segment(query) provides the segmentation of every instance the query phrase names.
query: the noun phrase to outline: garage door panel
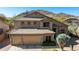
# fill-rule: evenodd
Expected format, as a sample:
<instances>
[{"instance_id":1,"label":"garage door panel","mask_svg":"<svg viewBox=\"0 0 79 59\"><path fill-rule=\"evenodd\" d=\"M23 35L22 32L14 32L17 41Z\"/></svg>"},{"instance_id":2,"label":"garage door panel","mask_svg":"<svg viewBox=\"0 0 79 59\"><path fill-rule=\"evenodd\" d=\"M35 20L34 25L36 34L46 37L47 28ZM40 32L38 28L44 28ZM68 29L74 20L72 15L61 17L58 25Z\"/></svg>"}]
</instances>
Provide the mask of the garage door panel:
<instances>
[{"instance_id":1,"label":"garage door panel","mask_svg":"<svg viewBox=\"0 0 79 59\"><path fill-rule=\"evenodd\" d=\"M23 40L24 44L41 44L41 42L42 36L23 36Z\"/></svg>"},{"instance_id":2,"label":"garage door panel","mask_svg":"<svg viewBox=\"0 0 79 59\"><path fill-rule=\"evenodd\" d=\"M12 37L11 35L11 40L12 44L23 44L21 38L22 40L22 36L20 35L13 35Z\"/></svg>"},{"instance_id":3,"label":"garage door panel","mask_svg":"<svg viewBox=\"0 0 79 59\"><path fill-rule=\"evenodd\" d=\"M41 44L42 42L42 37L44 36L38 35L14 35L10 36L11 38L11 44Z\"/></svg>"}]
</instances>

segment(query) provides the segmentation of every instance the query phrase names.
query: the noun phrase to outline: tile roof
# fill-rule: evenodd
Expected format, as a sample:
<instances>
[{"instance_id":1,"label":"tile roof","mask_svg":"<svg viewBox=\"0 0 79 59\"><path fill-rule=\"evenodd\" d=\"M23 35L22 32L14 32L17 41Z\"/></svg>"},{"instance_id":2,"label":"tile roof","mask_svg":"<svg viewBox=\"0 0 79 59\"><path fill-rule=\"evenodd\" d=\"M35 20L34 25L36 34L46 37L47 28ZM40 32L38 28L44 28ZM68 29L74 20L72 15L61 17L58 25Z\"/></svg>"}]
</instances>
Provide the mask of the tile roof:
<instances>
[{"instance_id":1,"label":"tile roof","mask_svg":"<svg viewBox=\"0 0 79 59\"><path fill-rule=\"evenodd\" d=\"M25 21L40 21L44 19L42 18L33 18L21 17L23 18L18 18L13 20Z\"/></svg>"},{"instance_id":2,"label":"tile roof","mask_svg":"<svg viewBox=\"0 0 79 59\"><path fill-rule=\"evenodd\" d=\"M15 29L11 31L10 30L9 34L54 34L55 32L45 29Z\"/></svg>"}]
</instances>

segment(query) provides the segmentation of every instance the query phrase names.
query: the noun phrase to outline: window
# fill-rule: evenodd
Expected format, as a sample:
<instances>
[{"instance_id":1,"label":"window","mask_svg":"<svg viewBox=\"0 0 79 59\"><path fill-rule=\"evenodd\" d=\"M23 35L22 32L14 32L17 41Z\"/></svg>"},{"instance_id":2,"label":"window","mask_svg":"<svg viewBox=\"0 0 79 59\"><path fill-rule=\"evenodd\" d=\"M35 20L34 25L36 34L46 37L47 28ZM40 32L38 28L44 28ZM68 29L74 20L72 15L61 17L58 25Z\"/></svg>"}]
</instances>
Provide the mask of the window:
<instances>
[{"instance_id":1,"label":"window","mask_svg":"<svg viewBox=\"0 0 79 59\"><path fill-rule=\"evenodd\" d=\"M43 24L44 27L49 27L49 22L46 22L44 23Z\"/></svg>"},{"instance_id":2,"label":"window","mask_svg":"<svg viewBox=\"0 0 79 59\"><path fill-rule=\"evenodd\" d=\"M31 22L27 22L27 24L31 24Z\"/></svg>"},{"instance_id":3,"label":"window","mask_svg":"<svg viewBox=\"0 0 79 59\"><path fill-rule=\"evenodd\" d=\"M3 29L0 29L0 34L4 33L3 32Z\"/></svg>"},{"instance_id":4,"label":"window","mask_svg":"<svg viewBox=\"0 0 79 59\"><path fill-rule=\"evenodd\" d=\"M21 22L22 26L24 23L25 22Z\"/></svg>"},{"instance_id":5,"label":"window","mask_svg":"<svg viewBox=\"0 0 79 59\"><path fill-rule=\"evenodd\" d=\"M36 22L33 23L36 24Z\"/></svg>"},{"instance_id":6,"label":"window","mask_svg":"<svg viewBox=\"0 0 79 59\"><path fill-rule=\"evenodd\" d=\"M53 23L55 24L52 24L53 27L57 27L57 24Z\"/></svg>"},{"instance_id":7,"label":"window","mask_svg":"<svg viewBox=\"0 0 79 59\"><path fill-rule=\"evenodd\" d=\"M56 32L56 28L52 28L53 31Z\"/></svg>"},{"instance_id":8,"label":"window","mask_svg":"<svg viewBox=\"0 0 79 59\"><path fill-rule=\"evenodd\" d=\"M66 30L62 29L61 28L60 33L65 33L65 31Z\"/></svg>"}]
</instances>

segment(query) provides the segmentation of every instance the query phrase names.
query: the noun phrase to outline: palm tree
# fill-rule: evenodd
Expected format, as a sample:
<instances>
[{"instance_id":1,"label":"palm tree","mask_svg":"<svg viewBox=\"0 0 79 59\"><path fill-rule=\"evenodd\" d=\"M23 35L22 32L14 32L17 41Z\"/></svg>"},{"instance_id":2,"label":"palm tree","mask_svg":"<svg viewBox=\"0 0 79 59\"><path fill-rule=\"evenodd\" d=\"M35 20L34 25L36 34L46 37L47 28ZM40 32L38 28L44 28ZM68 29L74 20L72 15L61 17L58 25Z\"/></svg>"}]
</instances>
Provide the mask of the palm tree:
<instances>
[{"instance_id":1,"label":"palm tree","mask_svg":"<svg viewBox=\"0 0 79 59\"><path fill-rule=\"evenodd\" d=\"M63 33L64 34L59 34L56 38L57 43L58 45L61 49L63 52L64 45L69 41L71 37Z\"/></svg>"}]
</instances>

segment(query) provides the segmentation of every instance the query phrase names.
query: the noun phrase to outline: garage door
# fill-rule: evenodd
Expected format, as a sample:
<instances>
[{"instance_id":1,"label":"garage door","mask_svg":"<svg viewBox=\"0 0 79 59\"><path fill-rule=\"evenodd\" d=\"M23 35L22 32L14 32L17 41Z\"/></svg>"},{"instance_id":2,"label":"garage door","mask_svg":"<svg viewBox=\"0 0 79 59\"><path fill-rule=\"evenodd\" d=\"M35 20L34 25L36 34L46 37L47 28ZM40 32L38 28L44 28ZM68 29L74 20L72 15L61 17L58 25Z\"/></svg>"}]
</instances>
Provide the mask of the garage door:
<instances>
[{"instance_id":1,"label":"garage door","mask_svg":"<svg viewBox=\"0 0 79 59\"><path fill-rule=\"evenodd\" d=\"M12 35L11 38L11 43L14 44L41 44L42 42L42 36L38 35L28 35L30 36L26 35L21 36L23 35Z\"/></svg>"},{"instance_id":2,"label":"garage door","mask_svg":"<svg viewBox=\"0 0 79 59\"><path fill-rule=\"evenodd\" d=\"M20 35L12 35L11 38L11 44L23 44L22 40L22 36Z\"/></svg>"},{"instance_id":3,"label":"garage door","mask_svg":"<svg viewBox=\"0 0 79 59\"><path fill-rule=\"evenodd\" d=\"M41 44L42 40L41 42L42 39L42 36L36 36L38 35L33 36L35 35L31 36L25 36L24 34L23 39L24 44Z\"/></svg>"}]
</instances>

